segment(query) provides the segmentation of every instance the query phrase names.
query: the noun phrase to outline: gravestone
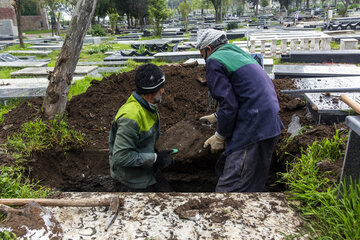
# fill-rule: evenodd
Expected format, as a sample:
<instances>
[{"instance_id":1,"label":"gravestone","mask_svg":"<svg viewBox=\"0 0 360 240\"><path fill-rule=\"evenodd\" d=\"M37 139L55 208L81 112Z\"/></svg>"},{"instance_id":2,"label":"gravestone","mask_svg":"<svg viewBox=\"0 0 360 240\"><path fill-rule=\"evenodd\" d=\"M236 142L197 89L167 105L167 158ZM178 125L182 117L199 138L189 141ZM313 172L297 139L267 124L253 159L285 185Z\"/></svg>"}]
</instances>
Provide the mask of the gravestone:
<instances>
[{"instance_id":1,"label":"gravestone","mask_svg":"<svg viewBox=\"0 0 360 240\"><path fill-rule=\"evenodd\" d=\"M323 62L332 63L345 63L360 64L360 50L335 50L317 51L314 50L310 51L292 51L288 54L281 54L281 62L308 63L325 63Z\"/></svg>"},{"instance_id":2,"label":"gravestone","mask_svg":"<svg viewBox=\"0 0 360 240\"><path fill-rule=\"evenodd\" d=\"M3 67L13 67L17 68L30 67L43 67L47 66L47 64L51 61L25 61L19 60L21 61L7 62L0 62L0 68Z\"/></svg>"},{"instance_id":3,"label":"gravestone","mask_svg":"<svg viewBox=\"0 0 360 240\"><path fill-rule=\"evenodd\" d=\"M356 50L357 48L358 40L353 38L348 38L350 39L341 39L340 42L340 49L343 50Z\"/></svg>"},{"instance_id":4,"label":"gravestone","mask_svg":"<svg viewBox=\"0 0 360 240\"><path fill-rule=\"evenodd\" d=\"M307 102L307 106L310 112L313 119L320 124L321 123L331 124L345 121L346 116L350 115L350 108L347 104L340 100L340 93L305 93L304 96ZM360 93L346 93L350 97L356 99L360 97Z\"/></svg>"},{"instance_id":5,"label":"gravestone","mask_svg":"<svg viewBox=\"0 0 360 240\"><path fill-rule=\"evenodd\" d=\"M103 59L103 60L107 62L108 61L115 61L120 62L129 60L129 59L140 62L145 62L150 61L155 59L154 56L122 56L121 53L115 53L111 55Z\"/></svg>"},{"instance_id":6,"label":"gravestone","mask_svg":"<svg viewBox=\"0 0 360 240\"><path fill-rule=\"evenodd\" d=\"M295 78L320 77L325 77L356 76L360 76L360 67L353 65L346 65L339 64L335 65L275 65L273 70L275 78L282 78L286 77Z\"/></svg>"},{"instance_id":7,"label":"gravestone","mask_svg":"<svg viewBox=\"0 0 360 240\"><path fill-rule=\"evenodd\" d=\"M39 45L30 46L27 48L31 49L44 50L44 51L49 50L60 50L62 47L62 45L54 44L50 44L46 45L41 45L43 46Z\"/></svg>"},{"instance_id":8,"label":"gravestone","mask_svg":"<svg viewBox=\"0 0 360 240\"><path fill-rule=\"evenodd\" d=\"M10 19L4 19L0 20L0 35L7 36L11 36L16 37L18 36L18 32L17 27L14 26L12 20Z\"/></svg>"},{"instance_id":9,"label":"gravestone","mask_svg":"<svg viewBox=\"0 0 360 240\"><path fill-rule=\"evenodd\" d=\"M49 73L49 72L54 70L54 67L41 67L39 68L27 68L14 72L10 73L11 76L16 77L24 76L41 77L47 77ZM73 75L73 77L81 77L95 73L98 67L96 66L77 66Z\"/></svg>"},{"instance_id":10,"label":"gravestone","mask_svg":"<svg viewBox=\"0 0 360 240\"><path fill-rule=\"evenodd\" d=\"M0 53L0 62L12 62L19 61L20 59L10 54L6 53Z\"/></svg>"},{"instance_id":11,"label":"gravestone","mask_svg":"<svg viewBox=\"0 0 360 240\"><path fill-rule=\"evenodd\" d=\"M200 58L201 56L200 51L186 51L182 52L163 52L157 53L154 55L155 59L162 59L165 61L173 62L178 61L183 61L192 58Z\"/></svg>"},{"instance_id":12,"label":"gravestone","mask_svg":"<svg viewBox=\"0 0 360 240\"><path fill-rule=\"evenodd\" d=\"M52 51L47 51L31 50L11 50L6 52L9 52L7 53L23 54L40 55L45 56L49 55Z\"/></svg>"},{"instance_id":13,"label":"gravestone","mask_svg":"<svg viewBox=\"0 0 360 240\"><path fill-rule=\"evenodd\" d=\"M359 149L360 143L360 116L347 116L345 122L350 128L349 138L348 141L344 160L343 165L341 177L341 183L346 182L347 190L350 185L350 178L352 179L354 187L359 183L360 171L360 147ZM343 192L343 185L340 185L341 192ZM340 195L337 196L341 197Z\"/></svg>"}]
</instances>

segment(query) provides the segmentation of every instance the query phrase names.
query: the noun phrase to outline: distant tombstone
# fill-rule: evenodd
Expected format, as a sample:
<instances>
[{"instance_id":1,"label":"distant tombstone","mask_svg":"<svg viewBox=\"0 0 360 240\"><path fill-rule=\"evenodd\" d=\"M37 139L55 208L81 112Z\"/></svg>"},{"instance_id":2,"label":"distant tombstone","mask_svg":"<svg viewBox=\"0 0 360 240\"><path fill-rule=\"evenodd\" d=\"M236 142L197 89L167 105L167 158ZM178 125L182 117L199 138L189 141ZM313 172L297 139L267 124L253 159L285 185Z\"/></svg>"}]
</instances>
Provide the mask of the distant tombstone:
<instances>
[{"instance_id":1,"label":"distant tombstone","mask_svg":"<svg viewBox=\"0 0 360 240\"><path fill-rule=\"evenodd\" d=\"M1 53L0 56L0 61L3 62L14 62L19 60L20 59L10 54L6 53Z\"/></svg>"},{"instance_id":2,"label":"distant tombstone","mask_svg":"<svg viewBox=\"0 0 360 240\"><path fill-rule=\"evenodd\" d=\"M348 38L350 39L341 39L340 42L340 50L356 50L356 48L357 50L358 40L353 38Z\"/></svg>"},{"instance_id":3,"label":"distant tombstone","mask_svg":"<svg viewBox=\"0 0 360 240\"><path fill-rule=\"evenodd\" d=\"M14 36L16 37L18 36L18 32L17 27L14 26L12 20L10 19L2 19L4 20L0 20L0 35L10 36Z\"/></svg>"}]
</instances>

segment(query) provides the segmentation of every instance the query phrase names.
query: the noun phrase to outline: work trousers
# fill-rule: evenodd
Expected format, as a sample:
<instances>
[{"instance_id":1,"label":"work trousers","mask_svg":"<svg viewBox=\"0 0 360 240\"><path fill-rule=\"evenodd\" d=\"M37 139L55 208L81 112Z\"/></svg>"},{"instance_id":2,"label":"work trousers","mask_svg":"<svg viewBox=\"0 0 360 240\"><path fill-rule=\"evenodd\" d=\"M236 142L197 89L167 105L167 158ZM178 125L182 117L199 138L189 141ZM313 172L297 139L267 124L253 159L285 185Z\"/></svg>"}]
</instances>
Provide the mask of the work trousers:
<instances>
[{"instance_id":1,"label":"work trousers","mask_svg":"<svg viewBox=\"0 0 360 240\"><path fill-rule=\"evenodd\" d=\"M155 184L147 186L147 187L143 189L131 188L115 180L115 190L119 192L172 192L174 191L173 188L172 188L164 177L160 170L157 170L155 176L157 182Z\"/></svg>"},{"instance_id":2,"label":"work trousers","mask_svg":"<svg viewBox=\"0 0 360 240\"><path fill-rule=\"evenodd\" d=\"M219 178L216 188L216 192L260 192L264 191L265 184L267 179L271 163L272 155L279 138L277 135L276 137L257 142L246 147L238 151L234 151L228 155L224 153L220 156L216 164L216 172Z\"/></svg>"}]
</instances>

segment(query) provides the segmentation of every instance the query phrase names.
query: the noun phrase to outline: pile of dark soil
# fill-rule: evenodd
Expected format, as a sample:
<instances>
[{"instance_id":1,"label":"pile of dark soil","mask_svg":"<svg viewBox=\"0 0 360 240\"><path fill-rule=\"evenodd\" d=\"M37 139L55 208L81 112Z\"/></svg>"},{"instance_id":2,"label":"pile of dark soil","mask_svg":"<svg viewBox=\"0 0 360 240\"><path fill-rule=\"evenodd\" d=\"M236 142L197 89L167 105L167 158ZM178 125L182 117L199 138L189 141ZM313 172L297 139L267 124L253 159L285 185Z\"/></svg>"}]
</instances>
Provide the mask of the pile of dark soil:
<instances>
[{"instance_id":1,"label":"pile of dark soil","mask_svg":"<svg viewBox=\"0 0 360 240\"><path fill-rule=\"evenodd\" d=\"M114 191L114 185L109 176L108 151L108 136L111 123L118 109L127 99L135 88L134 82L135 70L121 74L108 76L101 81L93 80L86 93L76 96L69 102L66 110L69 125L78 131L82 132L88 143L83 149L72 148L65 153L63 149L57 148L34 154L29 164L32 170L31 176L45 184L63 191ZM217 180L214 169L217 156L210 154L209 150L202 147L203 142L214 133L216 127L199 122L199 117L216 111L213 106L209 109L207 87L201 83L205 78L205 70L204 66L188 65L166 65L162 67L166 77L165 91L163 101L159 106L162 130L163 134L157 145L158 150L176 146L180 152L174 156L176 162L165 171L165 176L176 191L213 191ZM332 137L335 132L334 125L317 125L307 116L305 105L300 99L293 99L286 95L280 93L279 89L289 89L294 88L291 79L278 79L274 81L281 107L280 115L284 125L288 126L294 113L300 117L302 125L312 126L311 131L296 137L286 148L282 147L282 140L278 145L278 150L273 162L272 173L283 171L285 159L288 155L284 157L283 152L288 152L296 156L300 154L300 147L305 147L317 138ZM0 143L4 143L7 137L20 130L21 124L35 118L43 118L41 110L42 98L29 100L7 114L4 122L1 126ZM275 178L270 178L269 186L273 186ZM279 188L269 187L268 191L278 191ZM284 130L282 138L290 136ZM279 155L283 158L278 162Z\"/></svg>"}]
</instances>

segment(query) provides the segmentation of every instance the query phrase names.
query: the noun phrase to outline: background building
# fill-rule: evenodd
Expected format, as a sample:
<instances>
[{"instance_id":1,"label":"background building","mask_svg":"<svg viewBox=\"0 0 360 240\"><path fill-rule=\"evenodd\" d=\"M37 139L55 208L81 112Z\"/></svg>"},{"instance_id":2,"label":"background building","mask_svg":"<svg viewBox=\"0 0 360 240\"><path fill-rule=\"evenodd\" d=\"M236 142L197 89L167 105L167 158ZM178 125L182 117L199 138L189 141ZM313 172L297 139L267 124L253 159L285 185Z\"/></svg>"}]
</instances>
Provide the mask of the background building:
<instances>
[{"instance_id":1,"label":"background building","mask_svg":"<svg viewBox=\"0 0 360 240\"><path fill-rule=\"evenodd\" d=\"M21 15L22 30L29 30L48 29L48 24L47 20L46 13L34 0L23 0L22 3L23 5ZM17 25L15 11L12 6L13 0L0 0L0 20L9 19L13 20L13 26Z\"/></svg>"}]
</instances>

